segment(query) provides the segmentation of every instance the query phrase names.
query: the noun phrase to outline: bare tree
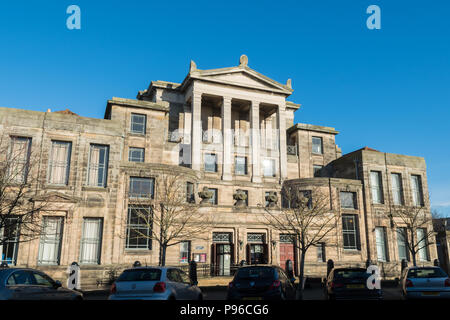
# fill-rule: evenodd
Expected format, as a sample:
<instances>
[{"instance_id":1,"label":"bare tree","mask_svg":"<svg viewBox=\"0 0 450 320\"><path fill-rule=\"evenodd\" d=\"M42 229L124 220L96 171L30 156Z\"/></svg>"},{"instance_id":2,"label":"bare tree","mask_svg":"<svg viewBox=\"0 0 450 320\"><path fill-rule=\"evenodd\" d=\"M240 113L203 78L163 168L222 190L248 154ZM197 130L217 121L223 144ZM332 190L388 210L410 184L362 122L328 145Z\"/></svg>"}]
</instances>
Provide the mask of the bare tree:
<instances>
[{"instance_id":1,"label":"bare tree","mask_svg":"<svg viewBox=\"0 0 450 320\"><path fill-rule=\"evenodd\" d=\"M298 186L283 186L282 195L284 203L281 208L265 208L266 214L263 216L266 224L272 228L281 232L292 236L294 240L294 248L300 252L299 284L297 288L297 297L302 300L304 285L304 270L306 253L310 247L318 245L327 241L331 233L336 229L339 214L330 209L330 197L319 188L315 188L312 190L300 190Z\"/></svg>"},{"instance_id":2,"label":"bare tree","mask_svg":"<svg viewBox=\"0 0 450 320\"><path fill-rule=\"evenodd\" d=\"M199 205L195 203L195 197L187 192L187 182L189 178L186 174L168 171L164 171L156 178L155 195L153 199L151 195L130 192L129 197L129 203L131 210L131 216L129 215L127 223L130 223L129 219L133 219L142 227L136 228L127 228L127 233L126 237L131 241L140 239L153 240L157 242L160 248L159 265L163 267L166 263L166 256L167 248L178 244L183 241L197 239L202 239L207 240L209 235L208 230L214 226L215 220L210 212L201 212Z\"/></svg>"},{"instance_id":3,"label":"bare tree","mask_svg":"<svg viewBox=\"0 0 450 320\"><path fill-rule=\"evenodd\" d=\"M31 152L31 139L20 137L10 137L0 136L0 247L4 248L1 253L0 260L8 260L9 251L4 258L5 251L8 251L8 246L14 243L30 241L41 235L40 214L48 204L42 196L39 201L35 201L36 196L36 192L33 187L37 184L38 172L38 157Z\"/></svg>"},{"instance_id":4,"label":"bare tree","mask_svg":"<svg viewBox=\"0 0 450 320\"><path fill-rule=\"evenodd\" d=\"M417 254L423 252L427 254L428 247L435 243L435 234L433 227L432 215L425 207L419 206L392 206L391 211L388 215L391 223L391 226L396 228L398 236L403 240L408 251L412 258L413 265L417 267Z\"/></svg>"}]
</instances>

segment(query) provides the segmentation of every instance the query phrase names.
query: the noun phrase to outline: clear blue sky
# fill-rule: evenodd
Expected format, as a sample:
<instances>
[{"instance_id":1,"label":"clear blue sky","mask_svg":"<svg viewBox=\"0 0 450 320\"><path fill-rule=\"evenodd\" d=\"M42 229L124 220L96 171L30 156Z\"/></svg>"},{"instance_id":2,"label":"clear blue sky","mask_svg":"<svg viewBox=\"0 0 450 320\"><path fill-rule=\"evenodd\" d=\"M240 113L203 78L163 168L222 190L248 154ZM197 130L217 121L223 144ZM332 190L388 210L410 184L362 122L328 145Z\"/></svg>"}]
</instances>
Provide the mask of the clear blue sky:
<instances>
[{"instance_id":1,"label":"clear blue sky","mask_svg":"<svg viewBox=\"0 0 450 320\"><path fill-rule=\"evenodd\" d=\"M188 71L189 61L193 59L201 69L235 66L242 53L248 54L250 67L282 83L291 77L294 90L290 100L302 104L295 121L335 127L340 133L336 139L345 154L366 145L381 151L426 157L432 206L445 205L450 209L450 135L448 128L450 113L450 44L449 1L382 1L378 0L304 1L142 1L132 0L122 1L42 0L38 1L2 1L0 5L0 106L46 111L67 108L83 116L103 117L106 100L114 96L135 98L137 91L147 88L151 80L182 81ZM71 3L81 7L81 30L67 30L66 25L66 9ZM381 30L368 30L366 26L366 9L371 3L381 7Z\"/></svg>"}]
</instances>

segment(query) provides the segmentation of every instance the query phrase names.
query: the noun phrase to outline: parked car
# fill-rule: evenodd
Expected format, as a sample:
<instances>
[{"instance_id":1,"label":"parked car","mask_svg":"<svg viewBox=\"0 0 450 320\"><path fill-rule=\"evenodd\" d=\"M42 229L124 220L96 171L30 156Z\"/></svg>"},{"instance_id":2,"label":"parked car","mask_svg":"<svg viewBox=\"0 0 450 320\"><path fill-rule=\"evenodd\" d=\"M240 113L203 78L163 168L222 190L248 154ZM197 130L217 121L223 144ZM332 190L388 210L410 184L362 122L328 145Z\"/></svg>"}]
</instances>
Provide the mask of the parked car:
<instances>
[{"instance_id":1,"label":"parked car","mask_svg":"<svg viewBox=\"0 0 450 320\"><path fill-rule=\"evenodd\" d=\"M123 272L112 285L110 291L109 300L202 300L203 296L202 292L196 284L191 282L188 275L180 269L173 267L137 267L124 270Z\"/></svg>"},{"instance_id":2,"label":"parked car","mask_svg":"<svg viewBox=\"0 0 450 320\"><path fill-rule=\"evenodd\" d=\"M328 300L343 299L355 300L360 299L364 300L369 299L382 300L382 289L370 289L367 285L367 279L372 275L363 268L333 268L328 275L325 286L325 295Z\"/></svg>"},{"instance_id":3,"label":"parked car","mask_svg":"<svg viewBox=\"0 0 450 320\"><path fill-rule=\"evenodd\" d=\"M295 278L290 279L285 271L278 266L264 265L252 265L240 267L237 271L233 279L229 284L227 294L227 300L265 300L274 299L278 300L295 299L295 286L294 284Z\"/></svg>"},{"instance_id":4,"label":"parked car","mask_svg":"<svg viewBox=\"0 0 450 320\"><path fill-rule=\"evenodd\" d=\"M445 298L450 299L450 279L441 267L408 267L403 270L401 281L402 294L405 299L416 298Z\"/></svg>"},{"instance_id":5,"label":"parked car","mask_svg":"<svg viewBox=\"0 0 450 320\"><path fill-rule=\"evenodd\" d=\"M54 280L43 272L37 270L25 268L0 268L0 300L82 300L83 296L82 293L62 287L61 282Z\"/></svg>"}]
</instances>

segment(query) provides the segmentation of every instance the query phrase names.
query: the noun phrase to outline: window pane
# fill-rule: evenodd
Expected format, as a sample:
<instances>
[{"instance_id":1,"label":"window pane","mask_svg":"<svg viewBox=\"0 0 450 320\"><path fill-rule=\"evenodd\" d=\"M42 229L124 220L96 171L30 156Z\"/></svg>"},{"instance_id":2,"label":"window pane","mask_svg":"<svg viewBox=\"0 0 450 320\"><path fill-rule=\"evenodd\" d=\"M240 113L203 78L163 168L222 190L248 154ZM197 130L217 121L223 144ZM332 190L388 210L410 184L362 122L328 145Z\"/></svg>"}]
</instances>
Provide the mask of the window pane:
<instances>
[{"instance_id":1,"label":"window pane","mask_svg":"<svg viewBox=\"0 0 450 320\"><path fill-rule=\"evenodd\" d=\"M16 265L17 254L19 242L19 229L20 221L16 218L6 218L3 223L3 228L0 228L0 239L2 239L2 245L0 245L0 264L4 262L8 264Z\"/></svg>"},{"instance_id":2,"label":"window pane","mask_svg":"<svg viewBox=\"0 0 450 320\"><path fill-rule=\"evenodd\" d=\"M154 180L155 179L151 178L130 177L130 184L129 197L136 198L153 198L154 196Z\"/></svg>"},{"instance_id":3,"label":"window pane","mask_svg":"<svg viewBox=\"0 0 450 320\"><path fill-rule=\"evenodd\" d=\"M428 259L427 251L427 247L426 230L422 228L418 228L420 229L417 229L417 241L418 247L417 245L420 261L427 261Z\"/></svg>"},{"instance_id":4,"label":"window pane","mask_svg":"<svg viewBox=\"0 0 450 320\"><path fill-rule=\"evenodd\" d=\"M208 172L217 172L217 161L216 154L205 154L204 156L204 160L205 166L204 170Z\"/></svg>"},{"instance_id":5,"label":"window pane","mask_svg":"<svg viewBox=\"0 0 450 320\"><path fill-rule=\"evenodd\" d=\"M384 203L383 202L382 186L381 179L381 173L377 171L371 171L370 174L370 181L371 187L372 199L373 203L380 204Z\"/></svg>"},{"instance_id":6,"label":"window pane","mask_svg":"<svg viewBox=\"0 0 450 320\"><path fill-rule=\"evenodd\" d=\"M215 204L219 203L216 201L218 201L217 196L217 191L218 193L217 189L214 189L210 188L209 191L211 191L213 194L210 200L209 199L210 203L217 205Z\"/></svg>"},{"instance_id":7,"label":"window pane","mask_svg":"<svg viewBox=\"0 0 450 320\"><path fill-rule=\"evenodd\" d=\"M359 249L357 239L358 239L357 230L356 216L354 215L343 215L342 218L343 242L344 240L344 249Z\"/></svg>"},{"instance_id":8,"label":"window pane","mask_svg":"<svg viewBox=\"0 0 450 320\"><path fill-rule=\"evenodd\" d=\"M136 148L130 147L129 150L129 161L132 162L144 162L144 148Z\"/></svg>"},{"instance_id":9,"label":"window pane","mask_svg":"<svg viewBox=\"0 0 450 320\"><path fill-rule=\"evenodd\" d=\"M341 206L343 208L347 208L356 209L356 193L352 192L340 192Z\"/></svg>"},{"instance_id":10,"label":"window pane","mask_svg":"<svg viewBox=\"0 0 450 320\"><path fill-rule=\"evenodd\" d=\"M321 154L323 153L322 142L322 138L318 137L312 137L312 152L317 154Z\"/></svg>"},{"instance_id":11,"label":"window pane","mask_svg":"<svg viewBox=\"0 0 450 320\"><path fill-rule=\"evenodd\" d=\"M401 180L401 175L399 174L393 173L395 174L391 174L392 185L393 201L395 205L402 205L403 203L402 185Z\"/></svg>"},{"instance_id":12,"label":"window pane","mask_svg":"<svg viewBox=\"0 0 450 320\"><path fill-rule=\"evenodd\" d=\"M49 162L49 173L48 182L51 184L67 185L68 181L69 172L70 166L71 142L56 141L52 141L52 145L51 154Z\"/></svg>"},{"instance_id":13,"label":"window pane","mask_svg":"<svg viewBox=\"0 0 450 320\"><path fill-rule=\"evenodd\" d=\"M275 160L271 159L264 159L263 162L263 173L265 177L274 177L275 175Z\"/></svg>"},{"instance_id":14,"label":"window pane","mask_svg":"<svg viewBox=\"0 0 450 320\"><path fill-rule=\"evenodd\" d=\"M83 232L81 242L81 246L80 263L91 264L100 264L101 239L102 219L98 218L85 218L83 221Z\"/></svg>"},{"instance_id":15,"label":"window pane","mask_svg":"<svg viewBox=\"0 0 450 320\"><path fill-rule=\"evenodd\" d=\"M137 114L131 114L131 131L132 133L145 134L146 130L146 117L145 115Z\"/></svg>"},{"instance_id":16,"label":"window pane","mask_svg":"<svg viewBox=\"0 0 450 320\"><path fill-rule=\"evenodd\" d=\"M413 204L416 206L423 206L423 199L421 181L421 177L417 175L412 175L411 178L412 193L413 199Z\"/></svg>"},{"instance_id":17,"label":"window pane","mask_svg":"<svg viewBox=\"0 0 450 320\"><path fill-rule=\"evenodd\" d=\"M247 174L247 164L246 157L235 157L235 174L243 175Z\"/></svg>"},{"instance_id":18,"label":"window pane","mask_svg":"<svg viewBox=\"0 0 450 320\"><path fill-rule=\"evenodd\" d=\"M45 265L54 265L59 264L60 254L61 237L62 227L62 217L44 217L43 219L42 234L40 240L39 252L39 256L38 263Z\"/></svg>"},{"instance_id":19,"label":"window pane","mask_svg":"<svg viewBox=\"0 0 450 320\"><path fill-rule=\"evenodd\" d=\"M386 248L386 246L385 231L383 227L376 227L375 231L376 235L376 239L377 253L378 261L383 261L383 262L387 261Z\"/></svg>"},{"instance_id":20,"label":"window pane","mask_svg":"<svg viewBox=\"0 0 450 320\"><path fill-rule=\"evenodd\" d=\"M397 241L398 245L399 259L400 261L404 259L409 261L408 257L406 240L405 235L406 237L406 228L398 228L397 231Z\"/></svg>"},{"instance_id":21,"label":"window pane","mask_svg":"<svg viewBox=\"0 0 450 320\"><path fill-rule=\"evenodd\" d=\"M126 249L142 249L151 250L151 238L152 218L152 214L150 206L141 207L143 206L130 206L128 209L127 234L126 235Z\"/></svg>"},{"instance_id":22,"label":"window pane","mask_svg":"<svg viewBox=\"0 0 450 320\"><path fill-rule=\"evenodd\" d=\"M107 146L91 144L90 153L88 175L88 185L93 186L102 187L106 187L106 174L108 165L108 161L109 147Z\"/></svg>"},{"instance_id":23,"label":"window pane","mask_svg":"<svg viewBox=\"0 0 450 320\"><path fill-rule=\"evenodd\" d=\"M12 182L19 183L25 183L27 178L29 162L29 156L31 144L31 138L21 137L11 137L11 146L9 156L9 161L8 174Z\"/></svg>"}]
</instances>

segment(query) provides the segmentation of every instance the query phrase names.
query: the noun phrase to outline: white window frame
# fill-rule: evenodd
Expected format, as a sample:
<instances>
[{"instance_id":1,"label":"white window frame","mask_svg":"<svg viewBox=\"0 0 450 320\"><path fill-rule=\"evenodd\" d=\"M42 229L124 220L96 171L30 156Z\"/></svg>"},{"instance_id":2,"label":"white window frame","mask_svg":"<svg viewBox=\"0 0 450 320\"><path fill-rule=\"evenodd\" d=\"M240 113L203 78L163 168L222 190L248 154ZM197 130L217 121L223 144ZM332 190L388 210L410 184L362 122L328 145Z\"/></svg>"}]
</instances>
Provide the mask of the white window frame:
<instances>
[{"instance_id":1,"label":"white window frame","mask_svg":"<svg viewBox=\"0 0 450 320\"><path fill-rule=\"evenodd\" d=\"M419 256L420 261L429 261L428 253L427 249L428 245L428 240L426 237L426 229L424 228L418 228L416 229L417 243L417 252Z\"/></svg>"},{"instance_id":2,"label":"white window frame","mask_svg":"<svg viewBox=\"0 0 450 320\"><path fill-rule=\"evenodd\" d=\"M107 145L96 144L92 143L90 146L89 158L87 174L87 185L94 187L101 187L105 188L107 185L107 180L108 174L107 176L109 161L109 146ZM104 159L104 163L100 163L100 157L98 163L94 164L92 160L93 150L98 148L100 153L102 148L105 153ZM91 179L91 172L97 172L96 179ZM100 178L98 173L101 168L103 172Z\"/></svg>"},{"instance_id":3,"label":"white window frame","mask_svg":"<svg viewBox=\"0 0 450 320\"><path fill-rule=\"evenodd\" d=\"M92 218L83 218L82 237L80 243L80 264L100 264L101 250L102 239L103 219L101 218Z\"/></svg>"},{"instance_id":4,"label":"white window frame","mask_svg":"<svg viewBox=\"0 0 450 320\"><path fill-rule=\"evenodd\" d=\"M266 177L276 177L276 163L275 159L265 158L262 162L263 176ZM270 164L269 166L267 165ZM270 168L270 173L269 171Z\"/></svg>"},{"instance_id":5,"label":"white window frame","mask_svg":"<svg viewBox=\"0 0 450 320\"><path fill-rule=\"evenodd\" d=\"M48 167L48 183L54 185L68 185L69 176L70 170L70 162L71 156L72 142L64 141L52 140L52 144ZM52 160L55 152L55 148L65 149L66 154L65 156L65 160L61 162ZM64 168L64 181L60 182L54 182L54 171L57 167Z\"/></svg>"},{"instance_id":6,"label":"white window frame","mask_svg":"<svg viewBox=\"0 0 450 320\"><path fill-rule=\"evenodd\" d=\"M129 189L129 198L142 199L152 199L154 198L155 186L155 179L151 177L138 177L130 176ZM141 182L146 182L150 183L150 186L149 193L144 193L140 194L132 192L132 187L133 183L143 183Z\"/></svg>"},{"instance_id":7,"label":"white window frame","mask_svg":"<svg viewBox=\"0 0 450 320\"><path fill-rule=\"evenodd\" d=\"M145 148L131 147L129 147L128 161L131 162L144 162L145 160ZM138 158L137 158L133 156L133 152L140 152L140 154Z\"/></svg>"},{"instance_id":8,"label":"white window frame","mask_svg":"<svg viewBox=\"0 0 450 320\"><path fill-rule=\"evenodd\" d=\"M44 216L42 222L42 233L40 238L38 260L38 265L59 265L61 256L61 249L63 230L63 217L55 216ZM55 233L51 234L47 234L47 227L50 221L56 223L55 229ZM43 257L49 252L46 250L50 250L51 255L47 257Z\"/></svg>"},{"instance_id":9,"label":"white window frame","mask_svg":"<svg viewBox=\"0 0 450 320\"><path fill-rule=\"evenodd\" d=\"M323 153L323 139L322 137L312 136L311 143L311 152L314 154L318 154L322 155ZM321 148L320 149L319 151L315 150L315 148L317 145ZM316 140L321 142L318 144L313 142Z\"/></svg>"},{"instance_id":10,"label":"white window frame","mask_svg":"<svg viewBox=\"0 0 450 320\"><path fill-rule=\"evenodd\" d=\"M370 171L370 183L372 199L372 203L377 204L383 204L384 202L383 190L382 181L382 173L379 171Z\"/></svg>"},{"instance_id":11,"label":"white window frame","mask_svg":"<svg viewBox=\"0 0 450 320\"><path fill-rule=\"evenodd\" d=\"M147 117L145 114L131 113L130 120L130 132L134 134L142 134L142 135L146 134L146 129ZM141 125L143 126L143 130L141 131L134 129L134 124ZM143 123L135 121L136 118L143 118Z\"/></svg>"},{"instance_id":12,"label":"white window frame","mask_svg":"<svg viewBox=\"0 0 450 320\"><path fill-rule=\"evenodd\" d=\"M131 214L132 210L147 210L146 214L151 214L151 206L141 206L129 205L128 207L127 220L126 231L125 246L125 250L138 250L143 251L152 250L152 238L151 240L152 233L151 226L147 223L138 224L134 224L130 223ZM146 236L141 237L146 240L146 245L136 245L130 246L130 234L132 229L140 229L140 232Z\"/></svg>"},{"instance_id":13,"label":"white window frame","mask_svg":"<svg viewBox=\"0 0 450 320\"><path fill-rule=\"evenodd\" d=\"M377 260L381 262L388 262L387 246L386 231L384 227L375 227L376 244L377 250Z\"/></svg>"},{"instance_id":14,"label":"white window frame","mask_svg":"<svg viewBox=\"0 0 450 320\"><path fill-rule=\"evenodd\" d=\"M411 175L411 186L412 198L414 206L423 206L424 204L423 194L422 185L422 179L420 175Z\"/></svg>"},{"instance_id":15,"label":"white window frame","mask_svg":"<svg viewBox=\"0 0 450 320\"><path fill-rule=\"evenodd\" d=\"M403 205L404 202L403 197L402 176L400 173L391 173L392 192L393 196L393 201L394 205Z\"/></svg>"}]
</instances>

